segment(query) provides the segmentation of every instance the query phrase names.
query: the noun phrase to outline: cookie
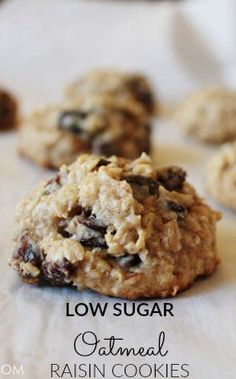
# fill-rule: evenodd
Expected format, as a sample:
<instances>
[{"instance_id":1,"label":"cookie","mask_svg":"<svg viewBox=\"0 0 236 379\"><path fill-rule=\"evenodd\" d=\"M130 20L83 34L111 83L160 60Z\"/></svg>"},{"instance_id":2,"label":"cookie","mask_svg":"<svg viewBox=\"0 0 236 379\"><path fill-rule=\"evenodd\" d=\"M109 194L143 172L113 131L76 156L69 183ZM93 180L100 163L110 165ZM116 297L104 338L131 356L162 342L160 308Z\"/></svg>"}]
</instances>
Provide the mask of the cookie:
<instances>
[{"instance_id":1,"label":"cookie","mask_svg":"<svg viewBox=\"0 0 236 379\"><path fill-rule=\"evenodd\" d=\"M219 144L236 139L236 92L232 90L224 88L210 88L195 93L187 97L179 106L175 113L175 117L180 125L182 126L185 133L192 136L200 141L208 143Z\"/></svg>"},{"instance_id":2,"label":"cookie","mask_svg":"<svg viewBox=\"0 0 236 379\"><path fill-rule=\"evenodd\" d=\"M186 180L186 174L182 169L173 166L158 170L154 168L149 157L145 154L133 161L115 157L107 158L86 154L81 156L70 166L63 166L55 176L40 185L18 207L16 218L15 239L15 249L10 264L26 282L34 284L46 281L53 285L72 285L80 289L88 288L103 294L130 299L174 296L191 285L198 277L210 274L215 268L218 262L216 240L216 223L221 216L209 207L196 193L194 189Z\"/></svg>"},{"instance_id":3,"label":"cookie","mask_svg":"<svg viewBox=\"0 0 236 379\"><path fill-rule=\"evenodd\" d=\"M24 119L20 125L19 142L19 152L30 159L43 167L58 168L64 164L69 164L75 160L80 153L93 153L109 156L114 154L132 159L138 157L141 153L150 151L150 126L147 121L136 116L133 113L118 107L113 102L101 100L94 97L92 98L87 98L78 106L71 106L63 110L63 105L52 105L35 112Z\"/></svg>"},{"instance_id":4,"label":"cookie","mask_svg":"<svg viewBox=\"0 0 236 379\"><path fill-rule=\"evenodd\" d=\"M3 89L0 89L0 130L4 130L8 129L13 128L16 126L17 122L17 102L16 100L10 93Z\"/></svg>"},{"instance_id":5,"label":"cookie","mask_svg":"<svg viewBox=\"0 0 236 379\"><path fill-rule=\"evenodd\" d=\"M224 145L213 155L208 164L207 170L206 181L207 190L212 197L224 205L232 209L236 210L236 142L232 142L234 143Z\"/></svg>"},{"instance_id":6,"label":"cookie","mask_svg":"<svg viewBox=\"0 0 236 379\"><path fill-rule=\"evenodd\" d=\"M126 73L114 70L96 70L88 73L67 87L65 91L66 97L71 101L79 101L88 96L96 96L112 98L123 107L127 108L130 110L141 113L149 117L153 115L156 110L156 101L154 93L149 82L143 75L134 73Z\"/></svg>"}]
</instances>

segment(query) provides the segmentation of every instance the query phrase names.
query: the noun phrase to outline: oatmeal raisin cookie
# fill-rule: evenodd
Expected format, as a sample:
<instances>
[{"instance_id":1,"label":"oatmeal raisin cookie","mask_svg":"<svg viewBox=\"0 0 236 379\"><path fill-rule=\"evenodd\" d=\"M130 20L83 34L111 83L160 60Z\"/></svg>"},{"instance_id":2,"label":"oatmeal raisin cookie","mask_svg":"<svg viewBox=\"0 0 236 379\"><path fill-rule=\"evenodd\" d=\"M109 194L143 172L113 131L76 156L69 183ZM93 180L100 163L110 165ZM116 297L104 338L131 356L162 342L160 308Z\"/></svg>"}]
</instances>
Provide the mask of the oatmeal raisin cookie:
<instances>
[{"instance_id":1,"label":"oatmeal raisin cookie","mask_svg":"<svg viewBox=\"0 0 236 379\"><path fill-rule=\"evenodd\" d=\"M131 299L173 296L190 286L198 277L211 274L218 262L216 240L216 223L221 216L214 211L198 196L193 188L186 180L186 174L182 169L173 166L158 170L154 168L149 157L145 154L133 161L115 157L107 158L86 154L81 156L71 166L63 166L55 176L40 185L19 206L16 217L15 248L10 264L26 282L34 284L46 281L54 285L73 285L80 289L88 288L107 295Z\"/></svg>"},{"instance_id":2,"label":"oatmeal raisin cookie","mask_svg":"<svg viewBox=\"0 0 236 379\"><path fill-rule=\"evenodd\" d=\"M113 99L116 103L125 108L127 108L140 115L148 117L152 116L156 110L156 101L154 93L148 80L143 75L135 73L129 73L113 70L95 70L86 74L78 80L70 84L65 91L66 97L71 101L78 101L92 95L92 96L107 97Z\"/></svg>"},{"instance_id":3,"label":"oatmeal raisin cookie","mask_svg":"<svg viewBox=\"0 0 236 379\"><path fill-rule=\"evenodd\" d=\"M175 113L175 117L184 130L187 135L191 135L202 142L218 144L236 139L236 91L224 88L209 88L195 93L187 97L179 106Z\"/></svg>"},{"instance_id":4,"label":"oatmeal raisin cookie","mask_svg":"<svg viewBox=\"0 0 236 379\"><path fill-rule=\"evenodd\" d=\"M52 168L58 168L62 165L71 163L82 153L94 153L108 156L115 155L121 156L132 159L136 158L143 152L149 153L150 149L150 126L145 119L142 120L133 113L118 106L110 101L106 101L93 97L89 97L80 102L80 106L72 104L63 110L63 105L52 105L37 111L24 118L20 126L19 137L19 152L23 155L29 158L41 166Z\"/></svg>"},{"instance_id":5,"label":"oatmeal raisin cookie","mask_svg":"<svg viewBox=\"0 0 236 379\"><path fill-rule=\"evenodd\" d=\"M236 142L231 143L223 145L212 157L209 162L208 167L206 181L207 189L209 193L214 198L221 203L226 206L232 209L236 210Z\"/></svg>"}]
</instances>

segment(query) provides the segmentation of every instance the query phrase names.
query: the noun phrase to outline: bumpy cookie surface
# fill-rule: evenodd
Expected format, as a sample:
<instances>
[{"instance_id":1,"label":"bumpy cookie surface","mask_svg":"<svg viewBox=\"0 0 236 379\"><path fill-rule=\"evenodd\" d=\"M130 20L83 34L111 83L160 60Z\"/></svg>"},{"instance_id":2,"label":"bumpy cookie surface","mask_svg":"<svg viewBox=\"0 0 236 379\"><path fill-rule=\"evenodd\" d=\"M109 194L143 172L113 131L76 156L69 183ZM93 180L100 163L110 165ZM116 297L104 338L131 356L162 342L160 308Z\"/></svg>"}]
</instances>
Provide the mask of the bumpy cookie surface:
<instances>
[{"instance_id":1,"label":"bumpy cookie surface","mask_svg":"<svg viewBox=\"0 0 236 379\"><path fill-rule=\"evenodd\" d=\"M6 90L0 89L0 130L2 129L6 129L13 128L16 126L17 122L17 102L15 98L8 92Z\"/></svg>"},{"instance_id":2,"label":"bumpy cookie surface","mask_svg":"<svg viewBox=\"0 0 236 379\"><path fill-rule=\"evenodd\" d=\"M19 152L44 167L57 168L64 164L69 164L75 160L79 154L87 152L109 156L114 154L132 159L138 157L143 151L148 153L150 149L150 127L146 120L142 120L131 112L119 107L111 101L88 97L79 106L71 105L63 110L63 106L59 105L52 105L35 112L24 119L20 125L19 140Z\"/></svg>"},{"instance_id":3,"label":"bumpy cookie surface","mask_svg":"<svg viewBox=\"0 0 236 379\"><path fill-rule=\"evenodd\" d=\"M10 265L16 269L24 280L30 283L39 283L45 280L55 285L73 284L80 289L88 288L104 294L132 299L146 297L161 297L172 296L191 285L197 277L210 274L218 263L216 241L216 222L220 216L202 201L191 186L185 180L185 172L177 167L169 167L158 170L154 169L149 158L145 153L139 159L132 161L114 157L107 159L92 155L82 155L69 167L63 166L55 177L41 185L26 198L18 208L16 219L15 242L15 249Z\"/></svg>"},{"instance_id":4,"label":"bumpy cookie surface","mask_svg":"<svg viewBox=\"0 0 236 379\"><path fill-rule=\"evenodd\" d=\"M187 97L179 106L175 114L176 119L183 128L186 134L191 135L203 142L212 143L217 143L215 144L226 142L236 138L236 92L232 90L224 88L211 88L197 92Z\"/></svg>"},{"instance_id":5,"label":"bumpy cookie surface","mask_svg":"<svg viewBox=\"0 0 236 379\"><path fill-rule=\"evenodd\" d=\"M217 200L221 203L230 208L236 210L236 142L232 143L223 145L212 157L209 162L207 170L206 183L208 192Z\"/></svg>"},{"instance_id":6,"label":"bumpy cookie surface","mask_svg":"<svg viewBox=\"0 0 236 379\"><path fill-rule=\"evenodd\" d=\"M134 112L149 116L153 115L156 107L156 102L154 94L150 84L146 78L142 75L134 73L126 73L114 70L94 70L85 75L78 80L68 86L65 92L67 98L73 101L80 100L88 96L94 95L102 97L106 97L114 99L121 106L128 109L132 109Z\"/></svg>"}]
</instances>

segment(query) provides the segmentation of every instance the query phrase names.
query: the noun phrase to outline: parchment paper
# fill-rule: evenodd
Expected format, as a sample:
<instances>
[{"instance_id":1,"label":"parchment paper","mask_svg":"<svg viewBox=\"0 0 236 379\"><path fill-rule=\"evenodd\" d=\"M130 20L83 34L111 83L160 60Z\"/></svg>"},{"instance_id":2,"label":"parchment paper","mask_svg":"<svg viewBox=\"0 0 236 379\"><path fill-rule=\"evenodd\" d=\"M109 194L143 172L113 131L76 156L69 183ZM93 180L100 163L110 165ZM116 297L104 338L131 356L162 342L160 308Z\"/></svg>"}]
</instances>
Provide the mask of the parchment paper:
<instances>
[{"instance_id":1,"label":"parchment paper","mask_svg":"<svg viewBox=\"0 0 236 379\"><path fill-rule=\"evenodd\" d=\"M81 292L71 289L45 288L32 287L22 283L8 266L8 260L12 251L11 235L14 210L17 202L33 188L40 179L51 174L18 157L16 153L17 138L14 132L0 134L0 328L0 369L5 364L17 367L24 365L24 379L50 379L50 364L54 362L60 364L85 362L111 365L118 362L125 364L130 362L151 364L170 362L189 363L191 379L235 379L236 327L236 232L236 214L221 207L208 197L204 189L204 172L205 162L215 149L185 139L174 124L169 121L161 120L154 124L153 141L153 159L157 165L179 164L188 170L190 180L212 206L221 210L224 216L218 227L218 242L222 262L215 274L206 280L200 280L194 286L171 301L174 307L174 317L114 317L111 312L113 303L125 301L103 297L90 291ZM8 0L0 4L0 80L18 95L24 111L36 105L60 99L65 84L85 71L95 67L106 66L143 71L150 76L161 99L168 102L176 101L189 91L210 84L236 85L236 55L235 32L236 5L234 0L194 0L170 2L51 0ZM154 345L160 331L165 331L168 356L164 358L127 358L111 357L104 359L96 355L87 359L82 359L74 352L73 341L77 334L88 330L94 331L100 339L113 335L125 338L125 346ZM65 317L65 306L68 301L72 307L79 302L109 304L109 310L105 317ZM17 377L16 373L8 377ZM0 372L0 377L7 377ZM150 306L155 302L149 301Z\"/></svg>"}]
</instances>

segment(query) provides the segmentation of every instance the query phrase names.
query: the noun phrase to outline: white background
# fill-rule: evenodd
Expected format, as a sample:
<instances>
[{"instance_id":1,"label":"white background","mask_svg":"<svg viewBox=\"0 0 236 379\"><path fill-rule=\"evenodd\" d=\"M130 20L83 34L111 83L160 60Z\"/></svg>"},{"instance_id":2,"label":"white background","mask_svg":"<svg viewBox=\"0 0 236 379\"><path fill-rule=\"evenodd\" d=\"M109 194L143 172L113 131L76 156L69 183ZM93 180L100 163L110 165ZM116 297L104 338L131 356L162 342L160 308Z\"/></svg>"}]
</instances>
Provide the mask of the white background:
<instances>
[{"instance_id":1,"label":"white background","mask_svg":"<svg viewBox=\"0 0 236 379\"><path fill-rule=\"evenodd\" d=\"M190 180L211 205L222 210L224 215L218 229L219 250L222 262L215 274L206 280L198 281L193 287L173 300L175 318L126 317L116 318L107 313L107 317L65 318L65 303L92 302L109 302L110 306L118 300L106 298L90 292L79 293L71 289L41 288L31 287L21 283L14 272L8 268L8 260L12 252L11 233L15 205L40 179L50 174L17 157L15 133L1 133L0 138L0 351L0 366L7 363L24 366L26 379L46 379L50 377L49 367L51 362L80 363L73 349L73 340L78 332L89 330L95 331L100 338L112 335L124 336L127 345L153 345L159 331L164 330L167 336L168 362L186 362L190 364L191 379L235 379L236 329L236 232L236 214L224 209L207 197L204 188L204 165L214 149L199 145L183 138L177 127L170 122L160 121L155 124L153 136L153 159L156 164L161 165L174 163L183 165L188 170ZM0 4L0 82L14 91L19 97L23 110L59 99L66 83L91 68L103 66L140 70L146 73L152 80L161 100L165 102L175 102L191 90L210 84L223 84L236 86L236 23L236 4L234 0L143 1L37 0L6 0ZM95 355L94 362L102 362Z\"/></svg>"}]
</instances>

